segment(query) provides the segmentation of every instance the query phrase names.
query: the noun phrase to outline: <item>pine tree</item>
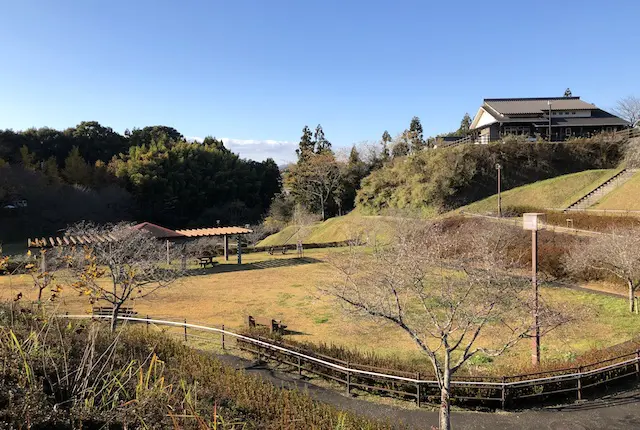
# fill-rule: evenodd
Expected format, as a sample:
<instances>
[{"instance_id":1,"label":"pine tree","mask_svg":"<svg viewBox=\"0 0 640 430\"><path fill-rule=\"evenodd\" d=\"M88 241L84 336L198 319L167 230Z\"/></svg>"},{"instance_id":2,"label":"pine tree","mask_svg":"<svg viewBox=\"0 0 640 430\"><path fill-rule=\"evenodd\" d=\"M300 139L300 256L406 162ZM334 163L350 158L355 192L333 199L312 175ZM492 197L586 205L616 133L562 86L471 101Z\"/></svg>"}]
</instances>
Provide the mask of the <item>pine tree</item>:
<instances>
[{"instance_id":1,"label":"pine tree","mask_svg":"<svg viewBox=\"0 0 640 430\"><path fill-rule=\"evenodd\" d=\"M299 144L299 149L295 150L299 161L307 161L314 152L314 142L312 138L313 137L311 131L308 126L304 125L303 132Z\"/></svg>"},{"instance_id":2,"label":"pine tree","mask_svg":"<svg viewBox=\"0 0 640 430\"><path fill-rule=\"evenodd\" d=\"M324 132L321 125L319 123L315 130L314 136L314 140L313 140L316 153L320 154L331 151L331 144L325 137Z\"/></svg>"},{"instance_id":3,"label":"pine tree","mask_svg":"<svg viewBox=\"0 0 640 430\"><path fill-rule=\"evenodd\" d=\"M564 97L572 97L572 93L570 89L571 88L567 88L564 93Z\"/></svg>"},{"instance_id":4,"label":"pine tree","mask_svg":"<svg viewBox=\"0 0 640 430\"><path fill-rule=\"evenodd\" d=\"M420 151L425 148L426 144L423 137L423 129L420 120L417 116L414 116L411 121L409 131L409 143L411 152L416 153Z\"/></svg>"},{"instance_id":5,"label":"pine tree","mask_svg":"<svg viewBox=\"0 0 640 430\"><path fill-rule=\"evenodd\" d=\"M42 172L48 177L51 182L56 182L60 179L57 161L55 157L52 156L42 163Z\"/></svg>"}]
</instances>

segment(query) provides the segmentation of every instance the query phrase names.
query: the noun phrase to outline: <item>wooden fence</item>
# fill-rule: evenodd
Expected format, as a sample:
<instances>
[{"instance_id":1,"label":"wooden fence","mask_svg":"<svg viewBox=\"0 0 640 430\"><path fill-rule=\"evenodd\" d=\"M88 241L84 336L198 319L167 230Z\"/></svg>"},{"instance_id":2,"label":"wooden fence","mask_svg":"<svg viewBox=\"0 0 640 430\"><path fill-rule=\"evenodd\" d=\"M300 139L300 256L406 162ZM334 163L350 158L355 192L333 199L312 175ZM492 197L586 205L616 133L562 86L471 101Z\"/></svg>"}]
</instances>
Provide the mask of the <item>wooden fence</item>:
<instances>
[{"instance_id":1,"label":"wooden fence","mask_svg":"<svg viewBox=\"0 0 640 430\"><path fill-rule=\"evenodd\" d=\"M531 374L491 377L454 376L452 383L452 401L457 404L471 406L483 405L498 409L523 408L553 402L577 400L607 394L601 387L615 383L640 381L640 350L587 365ZM229 348L229 338L235 338L237 347L264 360L272 360L288 365L300 375L313 374L342 385L348 394L354 389L412 400L419 406L424 402L436 402L440 399L437 381L416 373L367 366L344 361L257 336L244 335L220 328L175 321L132 317L118 317L119 320L146 324L148 329L151 324L155 325L181 328L179 335L186 341L192 336L209 342L213 339L189 334L188 329L220 334L222 348ZM88 319L93 317L86 315L64 315L65 318ZM93 319L110 319L110 316L97 316Z\"/></svg>"}]
</instances>

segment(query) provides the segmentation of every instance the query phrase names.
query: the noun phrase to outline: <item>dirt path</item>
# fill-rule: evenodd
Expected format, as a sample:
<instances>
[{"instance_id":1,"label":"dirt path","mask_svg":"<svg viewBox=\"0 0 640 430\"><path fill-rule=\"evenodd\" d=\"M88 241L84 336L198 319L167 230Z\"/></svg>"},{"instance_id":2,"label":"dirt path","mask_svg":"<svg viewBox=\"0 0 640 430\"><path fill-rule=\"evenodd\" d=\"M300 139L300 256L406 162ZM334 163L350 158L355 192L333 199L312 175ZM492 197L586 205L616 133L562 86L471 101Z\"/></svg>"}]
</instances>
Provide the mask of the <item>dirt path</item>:
<instances>
[{"instance_id":1,"label":"dirt path","mask_svg":"<svg viewBox=\"0 0 640 430\"><path fill-rule=\"evenodd\" d=\"M635 429L640 427L640 390L635 389L599 400L579 403L563 406L517 412L482 413L478 412L453 412L452 417L453 427L457 430L477 429L498 430L506 429L567 430ZM289 389L297 389L307 393L315 399L358 414L372 418L402 423L412 429L430 429L437 426L438 416L436 411L423 410L410 406L406 408L375 403L347 396L333 390L317 386L292 375L272 369L243 358L229 355L219 355L218 358L226 364L237 369L241 369L265 379L277 386Z\"/></svg>"}]
</instances>

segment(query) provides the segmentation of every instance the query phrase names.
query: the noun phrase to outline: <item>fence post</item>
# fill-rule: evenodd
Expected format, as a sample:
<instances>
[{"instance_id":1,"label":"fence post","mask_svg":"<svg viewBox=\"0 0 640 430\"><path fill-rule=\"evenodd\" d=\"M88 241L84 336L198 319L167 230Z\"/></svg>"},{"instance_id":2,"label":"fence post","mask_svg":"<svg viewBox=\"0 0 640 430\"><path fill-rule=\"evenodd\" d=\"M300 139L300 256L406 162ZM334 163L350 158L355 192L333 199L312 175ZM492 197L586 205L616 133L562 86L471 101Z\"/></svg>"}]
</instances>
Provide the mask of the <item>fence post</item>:
<instances>
[{"instance_id":1,"label":"fence post","mask_svg":"<svg viewBox=\"0 0 640 430\"><path fill-rule=\"evenodd\" d=\"M577 389L577 398L578 400L582 400L582 379L581 381L582 373L582 367L581 365L578 369Z\"/></svg>"},{"instance_id":2,"label":"fence post","mask_svg":"<svg viewBox=\"0 0 640 430\"><path fill-rule=\"evenodd\" d=\"M146 318L146 331L148 334L149 330L149 326L150 324L149 320L149 316L147 313Z\"/></svg>"},{"instance_id":3,"label":"fence post","mask_svg":"<svg viewBox=\"0 0 640 430\"><path fill-rule=\"evenodd\" d=\"M184 319L184 339L186 343L187 339L187 328L186 323L187 325L187 321L188 320Z\"/></svg>"},{"instance_id":4,"label":"fence post","mask_svg":"<svg viewBox=\"0 0 640 430\"><path fill-rule=\"evenodd\" d=\"M635 362L637 380L640 381L640 350L637 350L636 353L636 364Z\"/></svg>"},{"instance_id":5,"label":"fence post","mask_svg":"<svg viewBox=\"0 0 640 430\"><path fill-rule=\"evenodd\" d=\"M506 408L506 379L503 375L502 379L501 394L501 406L502 410L505 410Z\"/></svg>"},{"instance_id":6,"label":"fence post","mask_svg":"<svg viewBox=\"0 0 640 430\"><path fill-rule=\"evenodd\" d=\"M348 370L347 370L346 377L346 389L347 395L350 395L351 385L351 372ZM350 369L350 364L348 360L347 362L347 369L348 369Z\"/></svg>"},{"instance_id":7,"label":"fence post","mask_svg":"<svg viewBox=\"0 0 640 430\"><path fill-rule=\"evenodd\" d=\"M225 332L224 334L225 327L223 323L222 325L222 335L221 339L222 343L222 349L225 350Z\"/></svg>"},{"instance_id":8,"label":"fence post","mask_svg":"<svg viewBox=\"0 0 640 430\"><path fill-rule=\"evenodd\" d=\"M298 373L300 377L301 375L302 377L301 370L301 357L299 356L297 356Z\"/></svg>"},{"instance_id":9,"label":"fence post","mask_svg":"<svg viewBox=\"0 0 640 430\"><path fill-rule=\"evenodd\" d=\"M416 403L418 408L422 407L421 406L421 397L420 378L420 372L416 372L416 378L418 381L416 384Z\"/></svg>"}]
</instances>

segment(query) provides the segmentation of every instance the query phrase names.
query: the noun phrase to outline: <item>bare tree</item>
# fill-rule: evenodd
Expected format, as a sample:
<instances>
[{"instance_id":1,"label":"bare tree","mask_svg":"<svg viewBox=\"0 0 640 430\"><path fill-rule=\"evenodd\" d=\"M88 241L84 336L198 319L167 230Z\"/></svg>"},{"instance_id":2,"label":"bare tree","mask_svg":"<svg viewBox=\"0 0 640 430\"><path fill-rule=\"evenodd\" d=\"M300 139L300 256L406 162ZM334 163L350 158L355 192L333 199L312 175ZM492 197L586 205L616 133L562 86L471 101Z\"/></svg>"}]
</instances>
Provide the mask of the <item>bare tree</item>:
<instances>
[{"instance_id":1,"label":"bare tree","mask_svg":"<svg viewBox=\"0 0 640 430\"><path fill-rule=\"evenodd\" d=\"M120 309L125 303L146 297L160 289L168 287L181 276L181 272L174 268L168 267L166 263L167 251L165 244L144 231L134 229L131 225L123 223L110 226L99 226L83 223L69 229L68 234L98 235L104 237L108 236L114 240L85 245L81 248L70 248L67 258L75 278L72 287L81 293L89 296L92 304L99 300L109 303L112 307L112 316L111 329L115 330ZM108 275L110 282L106 283L99 278ZM169 250L176 254L175 246Z\"/></svg>"},{"instance_id":2,"label":"bare tree","mask_svg":"<svg viewBox=\"0 0 640 430\"><path fill-rule=\"evenodd\" d=\"M633 96L628 96L618 100L615 108L614 109L615 113L624 119L628 121L634 126L640 119L640 98Z\"/></svg>"},{"instance_id":3,"label":"bare tree","mask_svg":"<svg viewBox=\"0 0 640 430\"><path fill-rule=\"evenodd\" d=\"M576 243L568 253L565 259L565 266L570 273L581 275L586 271L592 270L612 275L626 283L628 289L629 311L635 312L635 293L640 285L640 228L618 229L610 234L604 234Z\"/></svg>"},{"instance_id":4,"label":"bare tree","mask_svg":"<svg viewBox=\"0 0 640 430\"><path fill-rule=\"evenodd\" d=\"M297 192L305 193L309 199L318 205L321 210L322 218L324 221L328 201L340 184L341 174L341 170L332 153L322 153L312 157L306 162L295 167L290 174L294 175L297 186Z\"/></svg>"},{"instance_id":5,"label":"bare tree","mask_svg":"<svg viewBox=\"0 0 640 430\"><path fill-rule=\"evenodd\" d=\"M450 404L452 376L472 357L480 352L493 357L501 354L521 339L529 336L532 328L531 308L533 301L527 281L509 275L508 271L515 262L507 256L508 242L516 238L505 227L496 225L483 230L472 236L443 232L439 226L411 220L402 220L397 227L394 242L387 246L374 248L373 253L353 248L349 253L334 256L331 263L338 269L339 277L321 290L338 299L348 313L390 322L403 330L429 359L441 392L440 430L450 430ZM547 332L561 323L559 315L541 306L542 333ZM492 327L492 338L482 340L483 347L477 344L483 329Z\"/></svg>"}]
</instances>

